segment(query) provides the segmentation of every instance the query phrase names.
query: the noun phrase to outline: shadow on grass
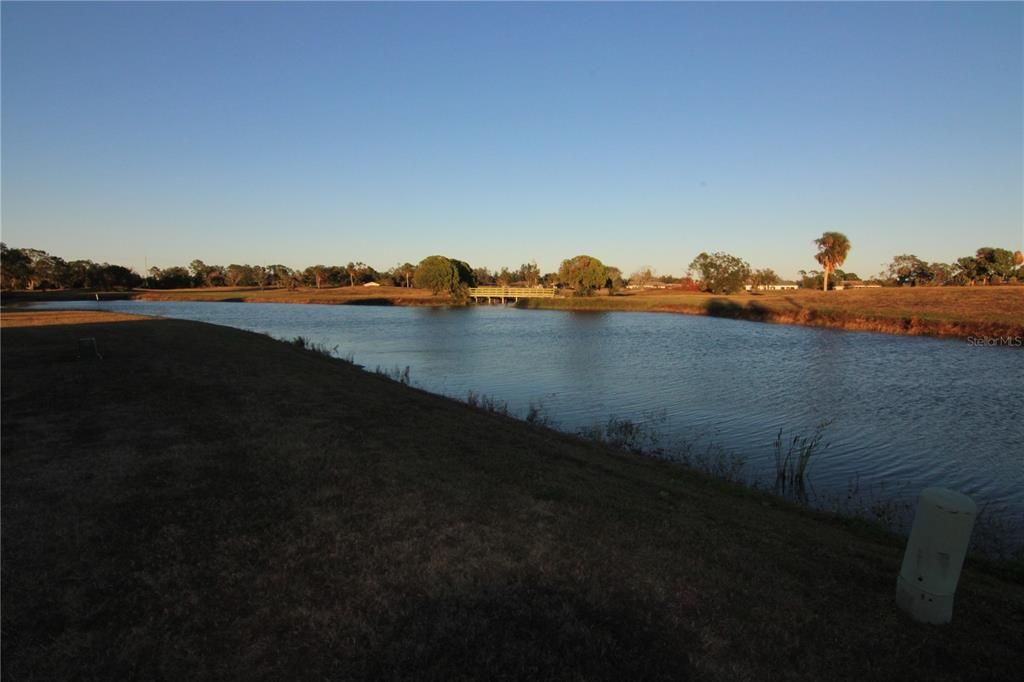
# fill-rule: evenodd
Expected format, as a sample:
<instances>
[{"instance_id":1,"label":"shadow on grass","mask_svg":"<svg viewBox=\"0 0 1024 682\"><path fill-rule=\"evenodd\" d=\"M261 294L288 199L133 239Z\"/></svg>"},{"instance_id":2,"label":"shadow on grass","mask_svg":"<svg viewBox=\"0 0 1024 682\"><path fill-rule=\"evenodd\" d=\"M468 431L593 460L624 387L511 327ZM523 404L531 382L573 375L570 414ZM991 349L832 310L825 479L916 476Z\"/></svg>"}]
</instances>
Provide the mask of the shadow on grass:
<instances>
[{"instance_id":1,"label":"shadow on grass","mask_svg":"<svg viewBox=\"0 0 1024 682\"><path fill-rule=\"evenodd\" d=\"M743 305L731 300L720 298L709 299L705 304L705 310L709 316L756 321L765 321L771 319L771 311L762 305L753 302Z\"/></svg>"},{"instance_id":2,"label":"shadow on grass","mask_svg":"<svg viewBox=\"0 0 1024 682\"><path fill-rule=\"evenodd\" d=\"M345 302L346 305L384 306L391 306L396 305L392 299L381 297L373 297L371 298L359 298L350 300Z\"/></svg>"},{"instance_id":3,"label":"shadow on grass","mask_svg":"<svg viewBox=\"0 0 1024 682\"><path fill-rule=\"evenodd\" d=\"M379 667L371 673L382 678L454 679L492 679L499 674L505 679L607 679L684 680L692 678L689 657L693 635L672 626L656 606L643 606L627 595L607 595L599 605L568 585L561 587L531 579L518 583L485 585L473 592L424 598L405 605L402 613L388 623L379 649L367 657Z\"/></svg>"},{"instance_id":4,"label":"shadow on grass","mask_svg":"<svg viewBox=\"0 0 1024 682\"><path fill-rule=\"evenodd\" d=\"M786 296L784 300L785 300L796 308L799 309L803 309L804 306L793 297L791 296Z\"/></svg>"}]
</instances>

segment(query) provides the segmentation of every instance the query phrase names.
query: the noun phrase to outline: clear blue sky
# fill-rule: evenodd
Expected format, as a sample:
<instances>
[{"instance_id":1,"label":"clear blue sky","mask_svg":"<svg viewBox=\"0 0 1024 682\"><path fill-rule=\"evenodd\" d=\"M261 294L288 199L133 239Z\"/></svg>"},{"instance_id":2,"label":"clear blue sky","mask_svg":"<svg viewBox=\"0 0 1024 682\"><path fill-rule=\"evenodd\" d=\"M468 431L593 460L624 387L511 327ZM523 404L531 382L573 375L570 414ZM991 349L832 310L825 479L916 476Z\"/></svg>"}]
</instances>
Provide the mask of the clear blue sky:
<instances>
[{"instance_id":1,"label":"clear blue sky","mask_svg":"<svg viewBox=\"0 0 1024 682\"><path fill-rule=\"evenodd\" d=\"M589 253L628 272L644 264L678 276L699 251L725 250L788 277L816 266L812 240L826 230L843 231L854 244L845 269L869 276L899 252L946 262L984 245L1024 248L1024 74L1024 4L34 4L2 3L2 237L10 246L32 246L59 255L135 266L239 262L305 265L361 260L379 269L439 252L492 268L535 260L545 272L577 253Z\"/></svg>"}]
</instances>

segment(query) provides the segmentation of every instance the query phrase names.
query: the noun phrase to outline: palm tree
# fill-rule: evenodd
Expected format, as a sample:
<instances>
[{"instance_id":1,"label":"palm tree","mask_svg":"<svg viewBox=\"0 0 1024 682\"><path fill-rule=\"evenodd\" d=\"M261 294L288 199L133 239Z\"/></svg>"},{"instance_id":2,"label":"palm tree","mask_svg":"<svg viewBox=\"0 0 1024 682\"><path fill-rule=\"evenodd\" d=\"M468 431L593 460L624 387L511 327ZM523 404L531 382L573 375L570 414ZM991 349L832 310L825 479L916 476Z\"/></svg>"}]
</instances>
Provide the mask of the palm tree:
<instances>
[{"instance_id":1,"label":"palm tree","mask_svg":"<svg viewBox=\"0 0 1024 682\"><path fill-rule=\"evenodd\" d=\"M843 264L851 246L849 239L843 233L833 232L824 232L821 238L815 240L818 250L815 258L824 267L823 290L827 292L828 286L829 273Z\"/></svg>"}]
</instances>

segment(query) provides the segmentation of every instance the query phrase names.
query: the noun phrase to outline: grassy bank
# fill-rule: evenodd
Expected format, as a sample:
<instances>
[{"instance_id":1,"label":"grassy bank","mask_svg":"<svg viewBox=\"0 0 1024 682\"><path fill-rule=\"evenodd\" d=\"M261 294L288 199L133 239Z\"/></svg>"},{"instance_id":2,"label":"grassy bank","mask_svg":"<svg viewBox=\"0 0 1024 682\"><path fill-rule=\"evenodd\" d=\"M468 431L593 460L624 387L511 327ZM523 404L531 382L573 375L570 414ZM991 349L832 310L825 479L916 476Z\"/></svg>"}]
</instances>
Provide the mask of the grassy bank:
<instances>
[{"instance_id":1,"label":"grassy bank","mask_svg":"<svg viewBox=\"0 0 1024 682\"><path fill-rule=\"evenodd\" d=\"M674 291L626 292L616 296L564 297L520 301L520 307L569 310L658 312L706 315L756 321L899 334L964 337L1024 337L1024 286L993 287L934 287L867 289L826 292L803 290L753 294L719 295ZM447 296L432 296L429 291L394 287L348 287L298 290L218 287L220 288L98 293L102 299L138 298L143 300L364 305L441 306L453 304ZM97 292L4 292L5 305L51 300L88 300L96 298Z\"/></svg>"},{"instance_id":2,"label":"grassy bank","mask_svg":"<svg viewBox=\"0 0 1024 682\"><path fill-rule=\"evenodd\" d=\"M697 293L668 293L654 292L630 293L625 295L582 298L535 299L522 302L523 307L576 310L674 312L767 322L898 334L963 337L974 336L1001 336L1024 337L1024 287L1004 287L890 288L824 292L807 290L748 293L726 296Z\"/></svg>"},{"instance_id":3,"label":"grassy bank","mask_svg":"<svg viewBox=\"0 0 1024 682\"><path fill-rule=\"evenodd\" d=\"M4 313L2 364L3 675L8 679L71 678L658 679L1016 679L1024 640L1024 588L969 560L959 589L954 623L945 627L918 626L897 612L892 602L903 543L868 526L816 514L672 465L613 452L605 447L432 396L298 347L241 331L189 322L27 311ZM93 336L104 359L77 359L78 338Z\"/></svg>"}]
</instances>

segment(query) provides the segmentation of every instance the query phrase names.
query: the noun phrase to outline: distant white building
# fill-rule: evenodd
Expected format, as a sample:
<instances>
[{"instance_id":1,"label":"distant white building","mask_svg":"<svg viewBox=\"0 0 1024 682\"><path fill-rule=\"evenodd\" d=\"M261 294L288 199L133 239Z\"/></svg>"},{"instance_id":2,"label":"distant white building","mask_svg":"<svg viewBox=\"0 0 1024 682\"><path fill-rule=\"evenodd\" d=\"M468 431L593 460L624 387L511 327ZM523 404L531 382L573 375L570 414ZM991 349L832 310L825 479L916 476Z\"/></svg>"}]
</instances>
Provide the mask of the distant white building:
<instances>
[{"instance_id":1,"label":"distant white building","mask_svg":"<svg viewBox=\"0 0 1024 682\"><path fill-rule=\"evenodd\" d=\"M790 282L783 282L776 284L758 285L756 288L761 291L790 290L794 290L799 288L799 284ZM751 291L754 287L748 284L744 287L746 291Z\"/></svg>"},{"instance_id":2,"label":"distant white building","mask_svg":"<svg viewBox=\"0 0 1024 682\"><path fill-rule=\"evenodd\" d=\"M367 282L362 285L362 286L367 287L377 287L381 286L379 283L375 282Z\"/></svg>"},{"instance_id":3,"label":"distant white building","mask_svg":"<svg viewBox=\"0 0 1024 682\"><path fill-rule=\"evenodd\" d=\"M649 282L642 284L635 284L631 283L626 286L627 289L665 289L670 288L669 285L663 282Z\"/></svg>"}]
</instances>

